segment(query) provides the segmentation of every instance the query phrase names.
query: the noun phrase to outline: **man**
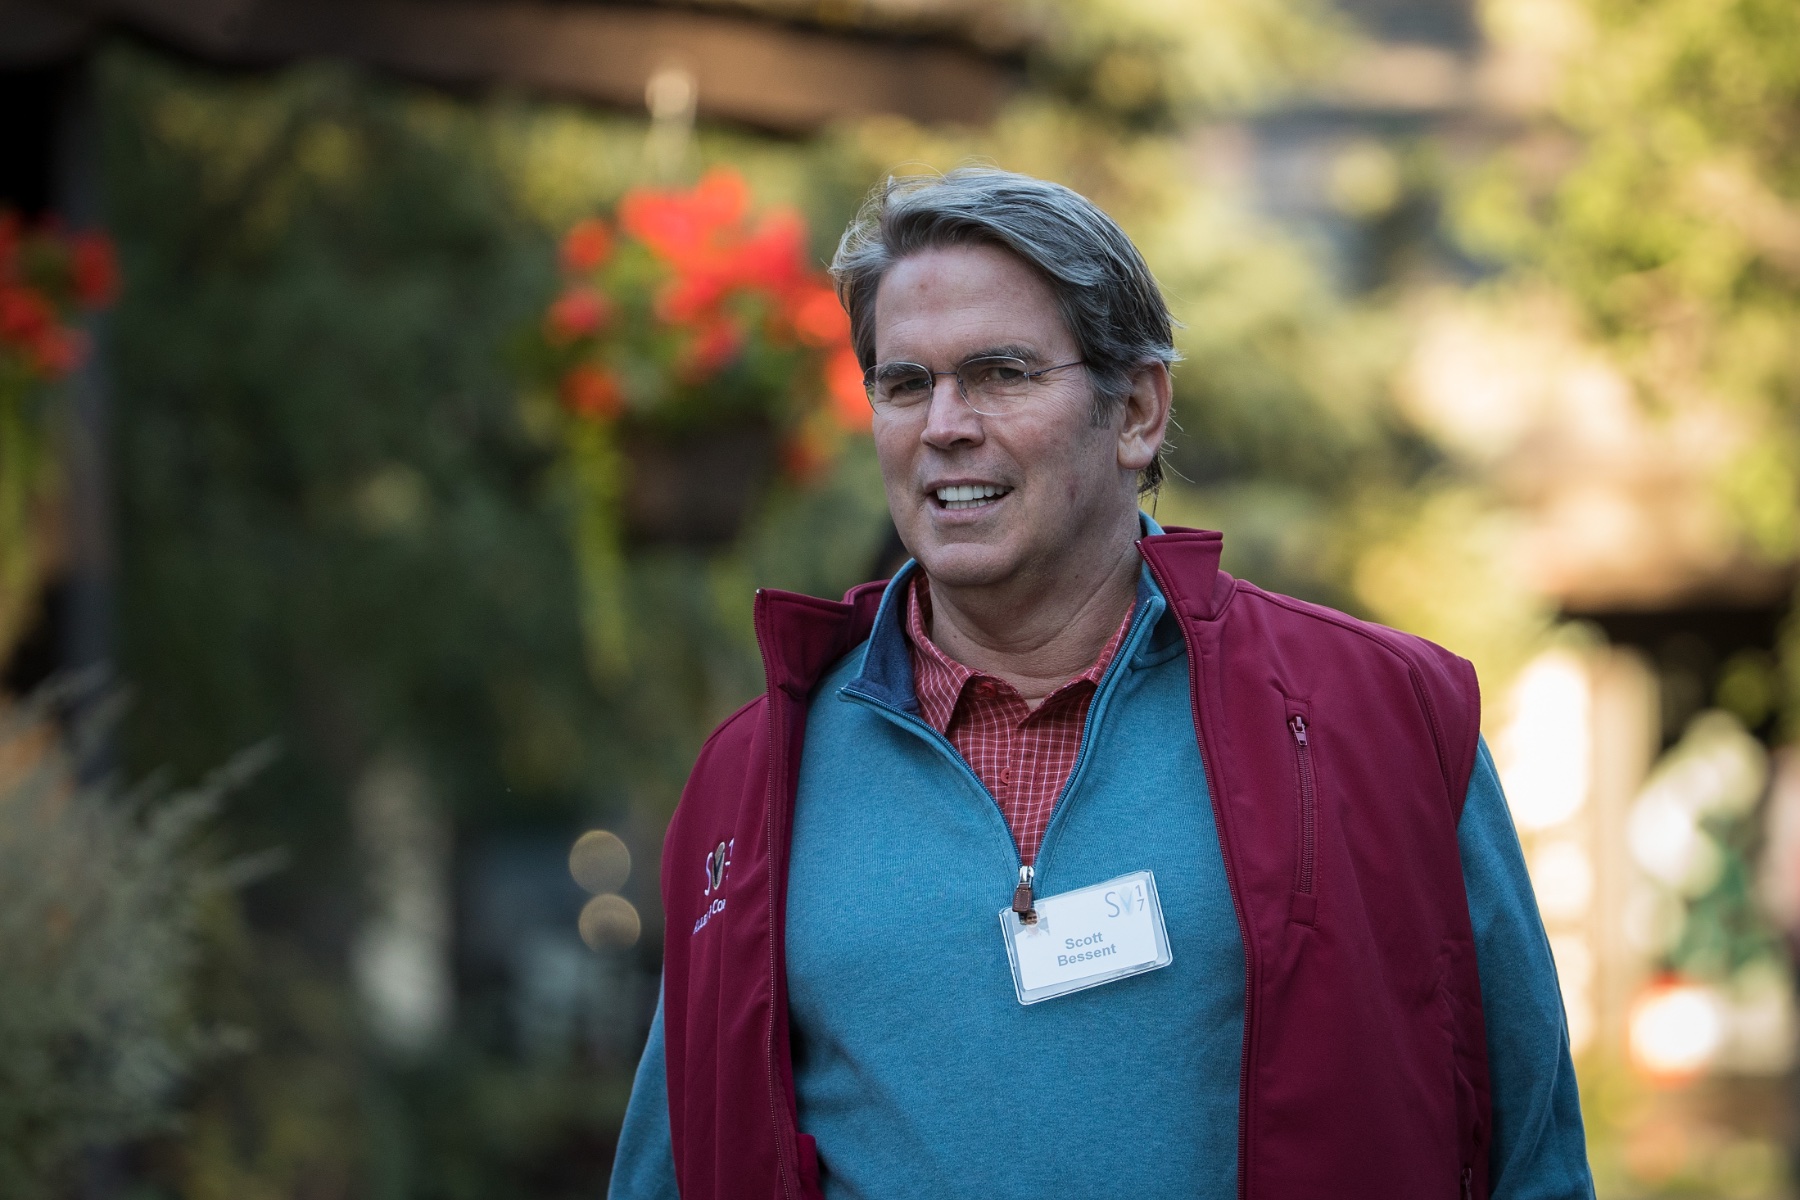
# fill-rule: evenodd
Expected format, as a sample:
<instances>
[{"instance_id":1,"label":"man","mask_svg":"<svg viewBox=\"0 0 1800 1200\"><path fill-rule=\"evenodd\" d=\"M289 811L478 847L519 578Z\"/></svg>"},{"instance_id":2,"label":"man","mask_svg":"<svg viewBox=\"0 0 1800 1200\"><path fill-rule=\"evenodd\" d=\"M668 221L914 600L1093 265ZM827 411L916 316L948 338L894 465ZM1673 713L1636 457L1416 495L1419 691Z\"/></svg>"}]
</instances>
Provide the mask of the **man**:
<instances>
[{"instance_id":1,"label":"man","mask_svg":"<svg viewBox=\"0 0 1800 1200\"><path fill-rule=\"evenodd\" d=\"M1555 972L1493 766L1479 740L1477 683L1467 663L1426 642L1254 588L1218 570L1219 535L1157 528L1136 506L1141 481L1154 481L1170 411L1171 317L1140 255L1109 218L1067 188L993 170L962 170L881 189L845 235L833 267L866 376L889 509L916 563L838 603L764 591L755 607L768 691L722 725L703 749L664 846L664 993L623 1129L613 1180L614 1197L841 1197L1566 1198L1592 1195Z\"/></svg>"}]
</instances>

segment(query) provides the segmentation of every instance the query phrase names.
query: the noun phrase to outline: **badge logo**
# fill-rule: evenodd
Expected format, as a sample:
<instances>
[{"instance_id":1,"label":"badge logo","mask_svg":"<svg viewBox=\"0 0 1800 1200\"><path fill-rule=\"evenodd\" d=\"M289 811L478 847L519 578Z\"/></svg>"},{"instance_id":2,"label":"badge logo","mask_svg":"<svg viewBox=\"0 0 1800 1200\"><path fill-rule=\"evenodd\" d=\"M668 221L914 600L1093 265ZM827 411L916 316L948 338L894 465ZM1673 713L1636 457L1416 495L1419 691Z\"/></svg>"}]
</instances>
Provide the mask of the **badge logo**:
<instances>
[{"instance_id":1,"label":"badge logo","mask_svg":"<svg viewBox=\"0 0 1800 1200\"><path fill-rule=\"evenodd\" d=\"M693 927L693 933L697 934L717 915L724 911L727 905L727 898L722 894L731 861L730 857L735 838L721 842L704 856L703 865L705 885L702 896L711 898Z\"/></svg>"},{"instance_id":2,"label":"badge logo","mask_svg":"<svg viewBox=\"0 0 1800 1200\"><path fill-rule=\"evenodd\" d=\"M715 849L707 854L705 860L705 868L707 884L703 894L710 895L715 891L722 889L726 871L730 864L729 856L734 840L721 841Z\"/></svg>"}]
</instances>

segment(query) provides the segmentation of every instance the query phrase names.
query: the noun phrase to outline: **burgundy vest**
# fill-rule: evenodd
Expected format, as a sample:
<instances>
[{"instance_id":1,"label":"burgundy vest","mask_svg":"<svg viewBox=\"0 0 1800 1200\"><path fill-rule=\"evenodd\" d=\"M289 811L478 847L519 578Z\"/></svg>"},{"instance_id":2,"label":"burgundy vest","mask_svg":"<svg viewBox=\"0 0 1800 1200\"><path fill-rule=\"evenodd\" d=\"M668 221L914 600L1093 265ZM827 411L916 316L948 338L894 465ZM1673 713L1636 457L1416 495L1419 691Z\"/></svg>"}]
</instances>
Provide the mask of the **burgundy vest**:
<instances>
[{"instance_id":1,"label":"burgundy vest","mask_svg":"<svg viewBox=\"0 0 1800 1200\"><path fill-rule=\"evenodd\" d=\"M1430 643L1241 583L1219 569L1220 534L1176 529L1138 543L1187 641L1194 719L1246 957L1245 1033L1240 1079L1239 1195L1247 1200L1393 1200L1486 1197L1490 1098L1479 982L1455 830L1476 754L1480 705L1472 666ZM798 1129L789 1042L784 933L789 841L809 695L826 670L870 635L882 585L854 588L841 603L767 590L758 594L754 623L767 674L767 693L726 721L705 744L665 839L662 882L667 919L663 1008L675 1172L685 1200L819 1197L814 1140Z\"/></svg>"}]
</instances>

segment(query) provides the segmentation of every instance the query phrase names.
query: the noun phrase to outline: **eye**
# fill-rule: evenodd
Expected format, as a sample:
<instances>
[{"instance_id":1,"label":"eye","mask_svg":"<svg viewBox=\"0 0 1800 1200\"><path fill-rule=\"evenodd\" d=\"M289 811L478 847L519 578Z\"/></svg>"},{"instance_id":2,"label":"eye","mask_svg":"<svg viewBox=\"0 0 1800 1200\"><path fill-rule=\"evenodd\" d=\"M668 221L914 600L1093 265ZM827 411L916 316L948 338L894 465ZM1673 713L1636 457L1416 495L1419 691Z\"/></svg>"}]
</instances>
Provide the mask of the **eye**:
<instances>
[{"instance_id":1,"label":"eye","mask_svg":"<svg viewBox=\"0 0 1800 1200\"><path fill-rule=\"evenodd\" d=\"M876 370L875 391L881 397L888 400L917 399L929 395L933 386L933 379L925 369L915 364L892 363L883 365Z\"/></svg>"},{"instance_id":2,"label":"eye","mask_svg":"<svg viewBox=\"0 0 1800 1200\"><path fill-rule=\"evenodd\" d=\"M1004 388L1022 384L1028 377L1026 364L1021 360L1010 358L990 358L971 361L963 365L962 372L970 387L981 388Z\"/></svg>"}]
</instances>

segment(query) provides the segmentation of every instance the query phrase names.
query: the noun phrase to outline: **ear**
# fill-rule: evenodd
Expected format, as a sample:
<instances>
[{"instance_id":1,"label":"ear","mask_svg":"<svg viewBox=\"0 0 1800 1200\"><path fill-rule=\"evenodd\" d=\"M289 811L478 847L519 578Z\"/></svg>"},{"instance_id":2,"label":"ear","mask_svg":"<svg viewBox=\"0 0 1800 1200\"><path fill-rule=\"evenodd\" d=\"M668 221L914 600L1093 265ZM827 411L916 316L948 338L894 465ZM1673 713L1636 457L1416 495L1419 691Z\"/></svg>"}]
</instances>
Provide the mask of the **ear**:
<instances>
[{"instance_id":1,"label":"ear","mask_svg":"<svg viewBox=\"0 0 1800 1200\"><path fill-rule=\"evenodd\" d=\"M1134 474L1147 468L1155 459L1165 438L1172 407L1172 382L1168 366L1161 362L1152 362L1136 368L1131 378L1131 389L1121 405L1122 415L1117 436L1117 460L1120 470Z\"/></svg>"}]
</instances>

